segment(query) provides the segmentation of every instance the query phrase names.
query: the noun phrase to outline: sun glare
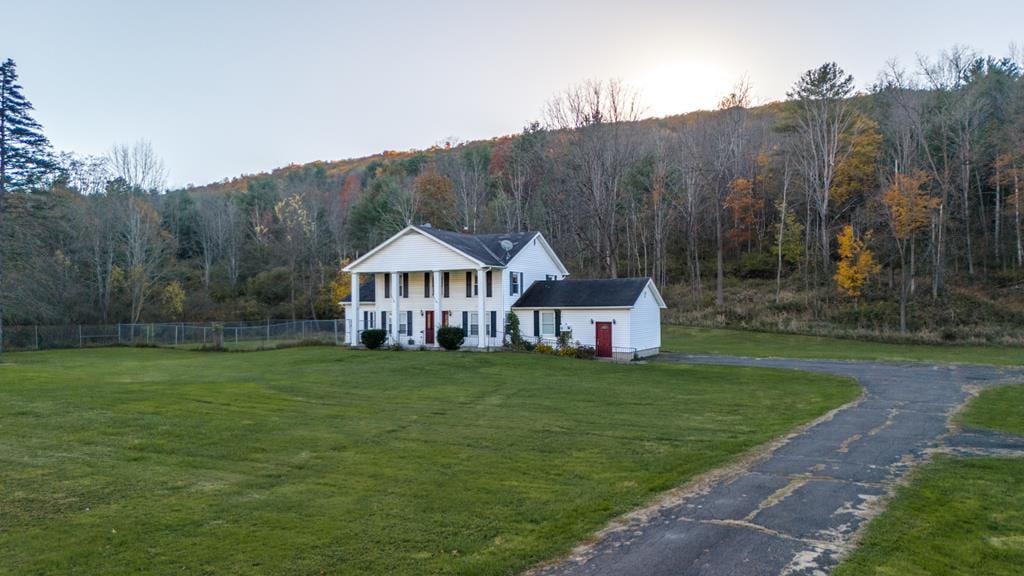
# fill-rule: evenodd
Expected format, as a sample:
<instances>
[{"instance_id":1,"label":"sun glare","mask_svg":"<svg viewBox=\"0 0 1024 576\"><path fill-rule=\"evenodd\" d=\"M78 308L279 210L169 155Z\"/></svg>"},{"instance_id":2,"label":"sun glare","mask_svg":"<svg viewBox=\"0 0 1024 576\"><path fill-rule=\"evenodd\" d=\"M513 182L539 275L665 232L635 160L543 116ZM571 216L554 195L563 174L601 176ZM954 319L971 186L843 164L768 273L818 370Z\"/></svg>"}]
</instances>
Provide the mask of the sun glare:
<instances>
[{"instance_id":1,"label":"sun glare","mask_svg":"<svg viewBox=\"0 0 1024 576\"><path fill-rule=\"evenodd\" d=\"M661 63L649 69L638 77L635 83L642 93L642 100L647 109L648 114L654 116L665 116L683 113L699 109L712 109L738 79L721 67L708 62L694 59L684 59L675 61Z\"/></svg>"}]
</instances>

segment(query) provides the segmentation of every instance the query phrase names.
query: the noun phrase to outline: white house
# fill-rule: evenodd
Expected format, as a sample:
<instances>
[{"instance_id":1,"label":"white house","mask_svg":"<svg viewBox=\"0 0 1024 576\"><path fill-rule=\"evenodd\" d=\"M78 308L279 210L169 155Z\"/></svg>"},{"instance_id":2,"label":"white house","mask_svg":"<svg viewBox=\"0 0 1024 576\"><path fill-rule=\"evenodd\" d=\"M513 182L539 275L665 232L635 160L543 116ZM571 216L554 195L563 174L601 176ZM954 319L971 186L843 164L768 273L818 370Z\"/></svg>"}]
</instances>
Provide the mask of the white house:
<instances>
[{"instance_id":1,"label":"white house","mask_svg":"<svg viewBox=\"0 0 1024 576\"><path fill-rule=\"evenodd\" d=\"M405 228L344 268L352 277L352 295L344 300L347 342L358 347L362 330L378 328L388 330L391 342L406 346L437 347L436 330L445 324L463 327L467 333L465 346L485 348L501 346L505 338L505 321L509 311L515 310L520 318L521 332L527 339L555 341L558 331L572 331L571 340L599 347L602 355L611 356L614 352L644 355L655 353L660 345L660 309L666 306L650 279L565 280L569 273L543 236L537 232L473 235L414 225Z\"/></svg>"},{"instance_id":2,"label":"white house","mask_svg":"<svg viewBox=\"0 0 1024 576\"><path fill-rule=\"evenodd\" d=\"M595 347L599 356L627 359L645 357L657 354L660 348L660 311L667 306L650 278L621 278L580 280L540 281L533 283L511 308L519 316L521 333L542 340L554 340L561 332L569 332L572 341Z\"/></svg>"}]
</instances>

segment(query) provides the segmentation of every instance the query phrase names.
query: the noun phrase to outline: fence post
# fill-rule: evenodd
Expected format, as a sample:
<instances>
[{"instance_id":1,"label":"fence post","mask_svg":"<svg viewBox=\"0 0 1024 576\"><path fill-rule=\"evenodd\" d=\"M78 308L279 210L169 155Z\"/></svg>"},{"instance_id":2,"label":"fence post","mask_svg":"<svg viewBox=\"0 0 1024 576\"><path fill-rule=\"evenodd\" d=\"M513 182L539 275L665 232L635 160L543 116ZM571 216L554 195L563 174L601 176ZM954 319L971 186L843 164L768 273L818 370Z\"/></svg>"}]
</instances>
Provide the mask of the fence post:
<instances>
[{"instance_id":1,"label":"fence post","mask_svg":"<svg viewBox=\"0 0 1024 576\"><path fill-rule=\"evenodd\" d=\"M38 324L37 324L35 325L34 326L34 337L35 349L39 351L39 337Z\"/></svg>"},{"instance_id":2,"label":"fence post","mask_svg":"<svg viewBox=\"0 0 1024 576\"><path fill-rule=\"evenodd\" d=\"M266 337L265 342L269 344L270 338L270 320L268 316L266 324Z\"/></svg>"},{"instance_id":3,"label":"fence post","mask_svg":"<svg viewBox=\"0 0 1024 576\"><path fill-rule=\"evenodd\" d=\"M335 346L339 345L338 338L338 320L334 318L334 327L333 325L334 330L334 334Z\"/></svg>"},{"instance_id":4,"label":"fence post","mask_svg":"<svg viewBox=\"0 0 1024 576\"><path fill-rule=\"evenodd\" d=\"M235 343L237 346L238 342L238 338L239 328L237 327L235 327Z\"/></svg>"},{"instance_id":5,"label":"fence post","mask_svg":"<svg viewBox=\"0 0 1024 576\"><path fill-rule=\"evenodd\" d=\"M84 347L83 338L83 332L82 325L80 324L78 325L79 341L79 346L80 348Z\"/></svg>"}]
</instances>

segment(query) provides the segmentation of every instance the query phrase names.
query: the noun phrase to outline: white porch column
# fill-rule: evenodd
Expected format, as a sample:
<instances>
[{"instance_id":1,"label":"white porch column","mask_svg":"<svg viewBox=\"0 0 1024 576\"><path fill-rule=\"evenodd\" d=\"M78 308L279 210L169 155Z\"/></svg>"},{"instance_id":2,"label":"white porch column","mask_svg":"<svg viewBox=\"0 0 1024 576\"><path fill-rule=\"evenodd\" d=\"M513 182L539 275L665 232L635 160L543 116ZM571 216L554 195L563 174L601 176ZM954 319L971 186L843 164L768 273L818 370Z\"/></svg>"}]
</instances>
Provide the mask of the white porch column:
<instances>
[{"instance_id":1,"label":"white porch column","mask_svg":"<svg viewBox=\"0 0 1024 576\"><path fill-rule=\"evenodd\" d=\"M401 336L399 333L400 324L399 315L399 288L400 274L392 271L391 275L392 321L391 333L393 338L393 342L397 343L401 341Z\"/></svg>"},{"instance_id":2,"label":"white porch column","mask_svg":"<svg viewBox=\"0 0 1024 576\"><path fill-rule=\"evenodd\" d=\"M352 314L349 330L349 344L353 347L358 346L360 342L359 333L359 327L361 311L360 310L360 297L359 274L355 272L350 274L351 282L351 305L350 310Z\"/></svg>"},{"instance_id":3,"label":"white porch column","mask_svg":"<svg viewBox=\"0 0 1024 576\"><path fill-rule=\"evenodd\" d=\"M486 276L486 271L481 267L477 272L478 300L478 348L487 348L488 335L485 332L486 321L485 316Z\"/></svg>"},{"instance_id":4,"label":"white porch column","mask_svg":"<svg viewBox=\"0 0 1024 576\"><path fill-rule=\"evenodd\" d=\"M433 347L438 348L440 345L437 339L437 331L441 325L442 319L442 313L441 300L443 292L442 281L442 273L439 271L432 271L432 277L431 294L433 298L434 331L433 340Z\"/></svg>"}]
</instances>

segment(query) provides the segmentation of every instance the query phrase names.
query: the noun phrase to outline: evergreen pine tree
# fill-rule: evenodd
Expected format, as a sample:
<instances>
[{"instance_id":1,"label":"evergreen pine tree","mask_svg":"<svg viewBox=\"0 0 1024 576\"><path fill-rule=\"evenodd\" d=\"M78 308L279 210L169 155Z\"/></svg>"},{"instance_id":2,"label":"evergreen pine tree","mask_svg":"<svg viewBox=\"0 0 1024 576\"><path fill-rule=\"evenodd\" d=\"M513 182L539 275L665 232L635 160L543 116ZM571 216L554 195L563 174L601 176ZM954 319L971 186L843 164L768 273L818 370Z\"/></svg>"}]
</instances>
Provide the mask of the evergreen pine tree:
<instances>
[{"instance_id":1,"label":"evergreen pine tree","mask_svg":"<svg viewBox=\"0 0 1024 576\"><path fill-rule=\"evenodd\" d=\"M29 188L40 183L53 165L49 142L42 132L42 126L30 116L34 106L22 95L22 88L17 82L16 63L8 58L0 66L0 240L4 245L10 232L4 228L4 196L9 189ZM0 246L0 354L3 350L3 321L5 296L3 246Z\"/></svg>"},{"instance_id":2,"label":"evergreen pine tree","mask_svg":"<svg viewBox=\"0 0 1024 576\"><path fill-rule=\"evenodd\" d=\"M42 127L31 115L34 106L22 95L22 88L17 82L16 64L12 59L8 59L0 65L0 195L11 189L28 188L39 184L53 167L53 162L49 141L42 132Z\"/></svg>"}]
</instances>

